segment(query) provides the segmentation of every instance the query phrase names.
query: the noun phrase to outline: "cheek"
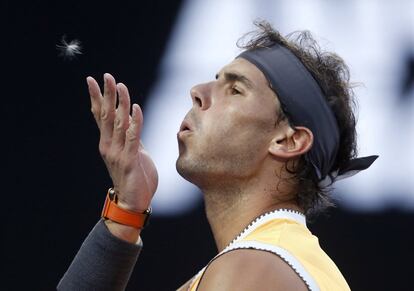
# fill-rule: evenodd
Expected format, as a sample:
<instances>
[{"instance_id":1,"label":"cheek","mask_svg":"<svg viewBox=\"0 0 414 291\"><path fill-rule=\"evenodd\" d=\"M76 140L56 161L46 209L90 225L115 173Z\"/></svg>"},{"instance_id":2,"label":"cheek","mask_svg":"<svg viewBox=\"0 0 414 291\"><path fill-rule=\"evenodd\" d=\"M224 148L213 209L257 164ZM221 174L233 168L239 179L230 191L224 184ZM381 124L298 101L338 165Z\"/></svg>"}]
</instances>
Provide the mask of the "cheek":
<instances>
[{"instance_id":1,"label":"cheek","mask_svg":"<svg viewBox=\"0 0 414 291\"><path fill-rule=\"evenodd\" d=\"M257 114L257 109L251 108L244 109L239 107L240 108L234 109L229 108L225 113L212 116L205 124L204 130L206 146L209 147L219 144L225 148L233 150L245 151L254 148L262 148L266 146L271 137L271 132L273 129L273 125L274 119L264 117L268 114Z\"/></svg>"},{"instance_id":2,"label":"cheek","mask_svg":"<svg viewBox=\"0 0 414 291\"><path fill-rule=\"evenodd\" d=\"M275 119L276 121L276 115L274 111L272 106L266 107L256 103L252 103L242 107L235 110L234 115L236 116L235 121L236 119L235 125L239 127L241 131L254 132L268 132L274 129Z\"/></svg>"}]
</instances>

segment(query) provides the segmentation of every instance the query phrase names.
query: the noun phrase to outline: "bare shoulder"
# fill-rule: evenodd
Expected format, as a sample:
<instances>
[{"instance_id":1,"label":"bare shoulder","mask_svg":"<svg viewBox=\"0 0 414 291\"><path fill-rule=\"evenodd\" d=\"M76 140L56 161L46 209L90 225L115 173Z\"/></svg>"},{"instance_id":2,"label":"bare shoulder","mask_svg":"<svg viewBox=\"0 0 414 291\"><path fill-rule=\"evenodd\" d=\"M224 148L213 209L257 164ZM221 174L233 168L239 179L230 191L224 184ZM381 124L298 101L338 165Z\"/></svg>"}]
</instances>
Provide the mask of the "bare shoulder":
<instances>
[{"instance_id":1,"label":"bare shoulder","mask_svg":"<svg viewBox=\"0 0 414 291\"><path fill-rule=\"evenodd\" d=\"M189 288L192 281L192 278L189 280L176 290L177 291L187 291Z\"/></svg>"},{"instance_id":2,"label":"bare shoulder","mask_svg":"<svg viewBox=\"0 0 414 291\"><path fill-rule=\"evenodd\" d=\"M301 291L308 291L307 287L303 281L289 265L278 256L269 252L251 249L237 249L224 254L219 257L212 262L207 269L200 283L198 290L202 291L213 290L217 291L232 290L270 290Z\"/></svg>"}]
</instances>

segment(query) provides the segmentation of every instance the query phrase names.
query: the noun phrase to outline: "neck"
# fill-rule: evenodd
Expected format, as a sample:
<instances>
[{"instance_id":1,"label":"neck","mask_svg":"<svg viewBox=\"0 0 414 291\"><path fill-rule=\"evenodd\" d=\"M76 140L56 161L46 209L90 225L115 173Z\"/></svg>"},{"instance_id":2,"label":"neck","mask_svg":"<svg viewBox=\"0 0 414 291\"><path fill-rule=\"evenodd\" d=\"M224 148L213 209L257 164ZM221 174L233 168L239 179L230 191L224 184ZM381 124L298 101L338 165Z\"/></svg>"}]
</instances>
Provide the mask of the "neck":
<instances>
[{"instance_id":1,"label":"neck","mask_svg":"<svg viewBox=\"0 0 414 291\"><path fill-rule=\"evenodd\" d=\"M222 250L257 217L264 213L274 210L285 208L300 211L301 210L294 201L274 201L276 200L274 191L269 191L260 187L249 187L236 185L232 186L225 186L221 185L215 189L203 190L205 200L206 214L219 252Z\"/></svg>"}]
</instances>

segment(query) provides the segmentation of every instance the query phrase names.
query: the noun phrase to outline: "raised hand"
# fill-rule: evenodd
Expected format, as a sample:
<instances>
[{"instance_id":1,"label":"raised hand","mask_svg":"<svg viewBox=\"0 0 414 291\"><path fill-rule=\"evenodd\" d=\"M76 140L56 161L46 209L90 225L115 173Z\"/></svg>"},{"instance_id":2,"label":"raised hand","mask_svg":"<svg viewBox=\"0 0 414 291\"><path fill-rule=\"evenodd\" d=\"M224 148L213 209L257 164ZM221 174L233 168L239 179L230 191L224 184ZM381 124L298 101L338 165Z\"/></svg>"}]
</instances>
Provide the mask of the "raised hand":
<instances>
[{"instance_id":1,"label":"raised hand","mask_svg":"<svg viewBox=\"0 0 414 291\"><path fill-rule=\"evenodd\" d=\"M118 195L118 205L123 208L138 212L144 212L149 206L158 184L158 176L156 168L152 160L141 143L140 136L143 124L143 115L140 107L137 103L132 105L132 116L130 115L131 105L129 93L127 87L121 83L116 84L115 79L108 73L104 75L104 92L103 97L98 84L94 78L88 76L87 80L91 102L91 109L97 124L100 131L99 151L105 163L113 183L113 187ZM116 107L116 102L118 98L118 107Z\"/></svg>"}]
</instances>

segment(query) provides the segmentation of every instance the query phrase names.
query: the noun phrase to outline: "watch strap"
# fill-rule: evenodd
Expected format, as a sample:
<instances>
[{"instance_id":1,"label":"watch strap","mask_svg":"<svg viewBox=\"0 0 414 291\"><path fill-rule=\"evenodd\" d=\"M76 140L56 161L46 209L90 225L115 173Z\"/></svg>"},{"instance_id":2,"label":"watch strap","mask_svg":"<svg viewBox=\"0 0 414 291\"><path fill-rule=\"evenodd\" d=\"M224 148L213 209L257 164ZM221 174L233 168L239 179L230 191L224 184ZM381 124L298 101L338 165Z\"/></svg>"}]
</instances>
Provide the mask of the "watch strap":
<instances>
[{"instance_id":1,"label":"watch strap","mask_svg":"<svg viewBox=\"0 0 414 291\"><path fill-rule=\"evenodd\" d=\"M138 229L142 229L147 226L152 211L150 207L142 213L136 212L119 207L117 203L118 200L117 195L114 190L110 188L107 194L101 216L102 218L109 219L113 221L124 225L131 226Z\"/></svg>"}]
</instances>

